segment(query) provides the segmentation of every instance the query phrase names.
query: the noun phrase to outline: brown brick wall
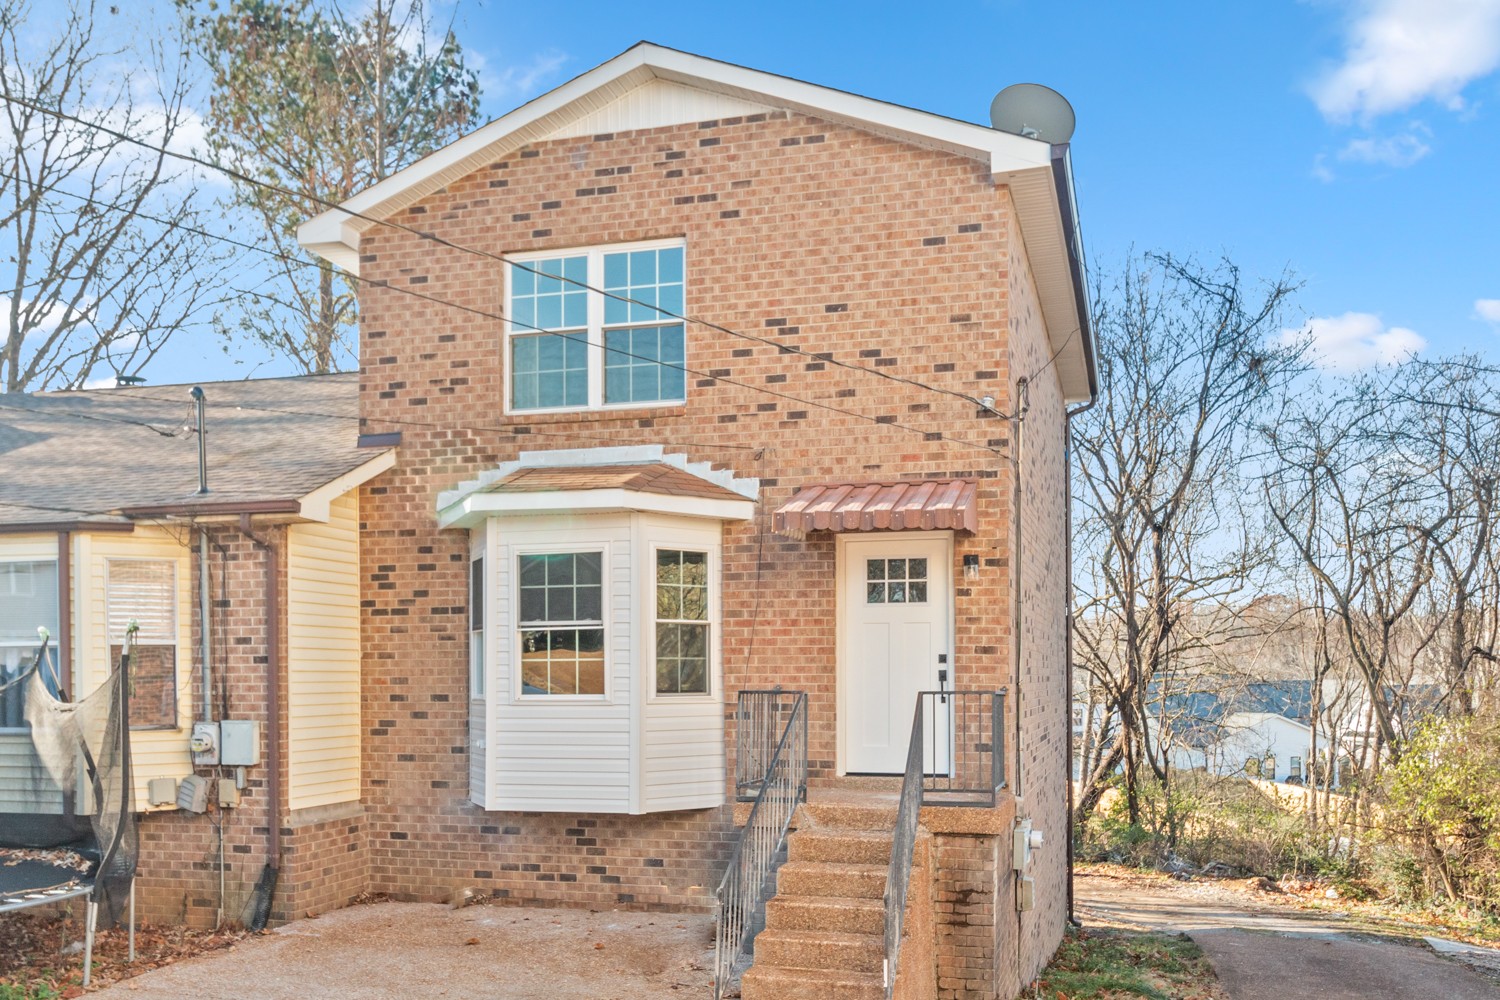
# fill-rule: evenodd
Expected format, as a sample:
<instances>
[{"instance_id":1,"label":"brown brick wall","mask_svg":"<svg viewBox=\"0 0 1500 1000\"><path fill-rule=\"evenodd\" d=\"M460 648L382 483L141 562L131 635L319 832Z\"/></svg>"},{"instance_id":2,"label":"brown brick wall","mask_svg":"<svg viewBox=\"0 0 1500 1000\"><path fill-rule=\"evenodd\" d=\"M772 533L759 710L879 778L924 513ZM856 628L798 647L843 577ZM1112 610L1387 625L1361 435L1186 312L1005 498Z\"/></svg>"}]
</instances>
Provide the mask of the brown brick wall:
<instances>
[{"instance_id":1,"label":"brown brick wall","mask_svg":"<svg viewBox=\"0 0 1500 1000\"><path fill-rule=\"evenodd\" d=\"M436 493L526 450L654 443L762 480L759 519L724 528L723 645L726 709L739 688L779 684L811 693L811 754L816 774L831 773L835 759L834 540L823 535L796 542L769 533L769 513L803 482L897 476L972 477L979 481L980 530L956 539L955 684L977 687L1012 683L1011 423L964 401L782 350L785 345L977 397L989 395L1008 412L1015 376L1043 369L1048 357L1009 202L978 163L805 117L777 114L538 144L475 172L400 214L398 220L492 254L673 237L686 239L689 309L694 315L772 341L764 345L689 325L689 402L622 413L507 416L502 412L502 333L499 321L400 294L400 287L496 314L503 310L502 265L390 229L373 229L361 245L363 276L392 286L362 290L362 428L368 433L403 432L398 465L363 492L365 782L372 889L431 899L461 884L480 884L518 899L594 905L707 905L730 831L726 810L634 817L486 813L467 802L466 533L435 530ZM1060 573L1060 516L1061 420L1054 372L1043 371L1032 390L1026 479L1047 489L1027 499L1026 531L1058 534L1023 557L1027 574ZM1025 739L1055 740L1048 720L1061 714L1059 631L1044 620L1062 613L1060 585L1049 584L1026 598L1029 609ZM1046 747L1026 752L1035 811L1060 845L1043 785L1064 780ZM1003 890L996 900L998 934L1016 934L1013 903ZM1057 924L1054 906L1033 920L1040 949ZM960 561L969 552L981 557L980 577L965 580Z\"/></svg>"},{"instance_id":2,"label":"brown brick wall","mask_svg":"<svg viewBox=\"0 0 1500 1000\"><path fill-rule=\"evenodd\" d=\"M141 920L212 927L220 909L220 834L223 839L223 916L230 923L248 919L254 886L270 857L267 650L264 553L234 527L216 526L210 530L211 652L214 676L214 704L218 717L259 721L261 727L262 765L246 769L246 784L237 807L200 814L179 811L151 812L142 817L138 905ZM360 819L318 823L286 814L285 787L286 740L282 738L282 874L273 900L272 919L278 922L347 904L368 886ZM196 536L183 533L193 546L193 637L191 678L194 719L200 715L202 699ZM256 524L254 531L280 548L282 589L285 594L285 528ZM233 769L197 768L199 775L220 774L226 783L233 782ZM285 628L281 645L283 714L285 718Z\"/></svg>"}]
</instances>

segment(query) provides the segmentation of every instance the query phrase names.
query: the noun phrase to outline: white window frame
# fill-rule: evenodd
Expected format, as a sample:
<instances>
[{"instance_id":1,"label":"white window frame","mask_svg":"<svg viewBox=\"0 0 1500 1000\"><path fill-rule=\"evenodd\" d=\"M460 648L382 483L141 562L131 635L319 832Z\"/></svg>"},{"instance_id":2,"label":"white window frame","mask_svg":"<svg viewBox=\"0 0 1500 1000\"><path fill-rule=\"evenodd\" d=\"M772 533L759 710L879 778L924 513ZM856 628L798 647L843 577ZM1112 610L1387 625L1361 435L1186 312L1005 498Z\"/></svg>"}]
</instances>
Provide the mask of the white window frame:
<instances>
[{"instance_id":1,"label":"white window frame","mask_svg":"<svg viewBox=\"0 0 1500 1000\"><path fill-rule=\"evenodd\" d=\"M610 545L607 541L579 539L563 543L510 546L508 573L510 577L508 614L504 615L510 652L511 696L513 703L549 705L570 703L599 704L613 703L613 671L611 613ZM521 582L520 561L523 556L540 555L581 554L596 553L600 556L601 593L601 617L604 691L600 694L528 694L524 692L522 658Z\"/></svg>"},{"instance_id":2,"label":"white window frame","mask_svg":"<svg viewBox=\"0 0 1500 1000\"><path fill-rule=\"evenodd\" d=\"M645 669L642 681L646 686L648 700L677 702L717 700L720 632L720 597L719 556L715 548L695 539L680 541L653 541L647 547L647 571L651 581L650 597L643 602L647 612L643 621L640 647L644 653ZM659 692L656 685L657 669L656 626L661 619L656 616L655 593L658 552L663 551L704 553L707 561L706 574L708 593L706 688L705 692Z\"/></svg>"},{"instance_id":3,"label":"white window frame","mask_svg":"<svg viewBox=\"0 0 1500 1000\"><path fill-rule=\"evenodd\" d=\"M588 397L585 405L515 409L512 403L514 338L539 334L535 328L512 325L510 318L514 268L507 263L503 265L503 310L505 314L503 354L503 409L506 414L520 416L544 414L649 409L685 405L688 388L685 371L683 385L683 398L606 404L604 400L605 354L604 294L598 291L588 293L586 341ZM690 315L690 288L685 240L681 237L645 241L509 254L505 260L526 264L546 260L587 256L586 283L593 289L604 289L604 255L644 250L679 248L684 250L683 271L684 315ZM662 315L652 320L611 325L611 329L672 325L681 321ZM687 363L687 325L684 321L684 368Z\"/></svg>"}]
</instances>

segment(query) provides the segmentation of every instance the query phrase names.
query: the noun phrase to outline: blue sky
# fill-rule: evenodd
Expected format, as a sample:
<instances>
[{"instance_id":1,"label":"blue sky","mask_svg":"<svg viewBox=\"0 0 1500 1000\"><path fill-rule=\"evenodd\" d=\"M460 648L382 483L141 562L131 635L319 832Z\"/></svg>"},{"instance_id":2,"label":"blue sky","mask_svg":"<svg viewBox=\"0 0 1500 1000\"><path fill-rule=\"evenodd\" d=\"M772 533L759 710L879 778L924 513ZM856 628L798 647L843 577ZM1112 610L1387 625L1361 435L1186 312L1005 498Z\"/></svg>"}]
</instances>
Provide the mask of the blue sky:
<instances>
[{"instance_id":1,"label":"blue sky","mask_svg":"<svg viewBox=\"0 0 1500 1000\"><path fill-rule=\"evenodd\" d=\"M1464 350L1500 354L1500 190L1500 0L1309 0L1305 2L1075 3L1005 0L959 4L765 2L724 5L657 0L651 4L437 0L439 17L455 17L460 40L482 66L485 116L494 117L644 40L968 120L986 123L991 96L1007 83L1042 82L1066 94L1079 116L1073 154L1087 252L1095 268L1117 266L1131 248L1210 258L1225 254L1254 279L1290 269L1305 282L1290 324L1310 322L1326 367L1345 372L1418 350L1427 356ZM147 371L154 381L280 373L282 364L232 365L216 348L188 344Z\"/></svg>"},{"instance_id":2,"label":"blue sky","mask_svg":"<svg viewBox=\"0 0 1500 1000\"><path fill-rule=\"evenodd\" d=\"M1293 321L1311 320L1327 366L1344 371L1417 349L1427 354L1500 348L1500 300L1500 269L1500 3L1493 0L1372 0L1364 2L1065 4L1020 0L932 4L697 3L520 5L499 0L468 0L457 13L464 41L485 59L486 113L495 114L612 56L639 38L963 119L986 122L990 98L1005 84L1043 82L1067 95L1078 115L1074 161L1087 250L1094 266L1115 266L1134 247L1233 259L1250 276L1272 277L1289 267L1305 282Z\"/></svg>"}]
</instances>

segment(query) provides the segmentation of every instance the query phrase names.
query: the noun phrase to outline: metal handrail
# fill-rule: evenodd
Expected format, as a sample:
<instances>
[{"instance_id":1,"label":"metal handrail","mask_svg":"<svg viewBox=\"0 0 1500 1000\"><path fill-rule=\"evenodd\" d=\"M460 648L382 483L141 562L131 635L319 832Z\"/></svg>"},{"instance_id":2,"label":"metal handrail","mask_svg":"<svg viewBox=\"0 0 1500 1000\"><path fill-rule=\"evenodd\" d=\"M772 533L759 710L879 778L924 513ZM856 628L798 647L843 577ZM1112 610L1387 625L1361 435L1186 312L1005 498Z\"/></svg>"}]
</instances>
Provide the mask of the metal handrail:
<instances>
[{"instance_id":1,"label":"metal handrail","mask_svg":"<svg viewBox=\"0 0 1500 1000\"><path fill-rule=\"evenodd\" d=\"M993 806L1006 782L1003 720L1006 690L991 691L952 691L920 692L917 697L893 836L884 899L884 986L887 999L893 995L897 975L904 916L922 806Z\"/></svg>"},{"instance_id":2,"label":"metal handrail","mask_svg":"<svg viewBox=\"0 0 1500 1000\"><path fill-rule=\"evenodd\" d=\"M774 878L797 805L806 799L808 767L807 695L803 692L741 692L737 708L737 726L754 729L767 723L757 712L771 711L771 718L786 720L758 782L752 806L716 894L716 939L713 996L717 1000L724 997L738 961L758 932L766 902L774 892ZM748 784L737 761L737 792Z\"/></svg>"}]
</instances>

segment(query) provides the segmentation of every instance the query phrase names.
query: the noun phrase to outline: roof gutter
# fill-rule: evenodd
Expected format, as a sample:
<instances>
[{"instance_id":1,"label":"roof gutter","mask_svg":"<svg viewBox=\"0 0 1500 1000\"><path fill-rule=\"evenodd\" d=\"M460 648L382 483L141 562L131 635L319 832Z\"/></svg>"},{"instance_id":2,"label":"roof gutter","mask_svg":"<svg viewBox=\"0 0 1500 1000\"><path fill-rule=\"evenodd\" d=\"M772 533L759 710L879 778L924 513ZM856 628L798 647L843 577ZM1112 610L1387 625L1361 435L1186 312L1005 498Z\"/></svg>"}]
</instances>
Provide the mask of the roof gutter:
<instances>
[{"instance_id":1,"label":"roof gutter","mask_svg":"<svg viewBox=\"0 0 1500 1000\"><path fill-rule=\"evenodd\" d=\"M1073 286L1079 333L1084 353L1088 377L1090 406L1098 397L1098 369L1096 345L1091 325L1091 310L1071 165L1069 142L1051 145L1052 154L1051 165L1067 250L1070 274Z\"/></svg>"},{"instance_id":2,"label":"roof gutter","mask_svg":"<svg viewBox=\"0 0 1500 1000\"><path fill-rule=\"evenodd\" d=\"M0 524L0 535L63 532L115 532L128 533L134 531L135 525L131 522L74 520L65 521L11 522Z\"/></svg>"},{"instance_id":3,"label":"roof gutter","mask_svg":"<svg viewBox=\"0 0 1500 1000\"><path fill-rule=\"evenodd\" d=\"M301 500L289 499L249 501L180 502L168 504L146 505L121 508L120 513L128 517L264 514L301 514Z\"/></svg>"}]
</instances>

